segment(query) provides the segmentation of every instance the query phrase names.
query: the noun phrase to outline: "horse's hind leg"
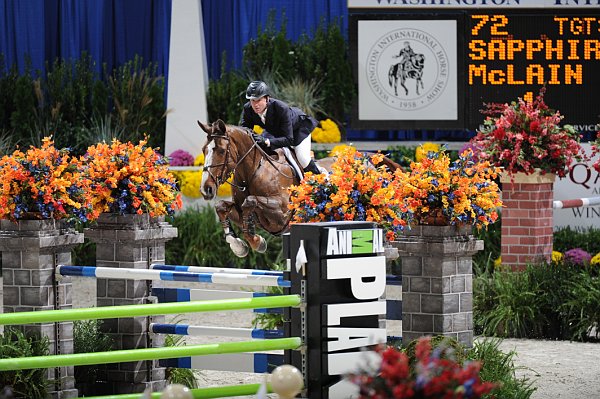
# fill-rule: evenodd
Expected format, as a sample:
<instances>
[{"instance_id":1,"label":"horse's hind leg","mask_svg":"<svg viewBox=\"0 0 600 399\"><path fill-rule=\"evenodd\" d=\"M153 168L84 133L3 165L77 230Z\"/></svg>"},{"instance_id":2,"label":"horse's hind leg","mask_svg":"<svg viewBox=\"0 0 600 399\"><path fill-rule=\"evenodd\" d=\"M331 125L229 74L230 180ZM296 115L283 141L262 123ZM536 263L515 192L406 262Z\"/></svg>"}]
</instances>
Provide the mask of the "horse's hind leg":
<instances>
[{"instance_id":1,"label":"horse's hind leg","mask_svg":"<svg viewBox=\"0 0 600 399\"><path fill-rule=\"evenodd\" d=\"M241 225L241 218L233 202L231 201L220 201L216 203L215 208L216 212L223 227L226 241L229 244L232 251L237 257L246 257L249 251L247 244L241 239L236 236L235 232L232 228L230 221L233 220L237 225Z\"/></svg>"}]
</instances>

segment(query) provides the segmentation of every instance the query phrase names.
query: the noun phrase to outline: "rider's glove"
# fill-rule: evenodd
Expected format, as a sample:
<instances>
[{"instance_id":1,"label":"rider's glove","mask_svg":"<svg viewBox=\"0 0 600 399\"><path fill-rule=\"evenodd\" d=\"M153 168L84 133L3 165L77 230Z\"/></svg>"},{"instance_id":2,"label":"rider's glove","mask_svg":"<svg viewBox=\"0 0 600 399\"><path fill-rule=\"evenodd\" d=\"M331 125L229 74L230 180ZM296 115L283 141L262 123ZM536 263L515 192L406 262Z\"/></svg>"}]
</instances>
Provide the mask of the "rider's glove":
<instances>
[{"instance_id":1,"label":"rider's glove","mask_svg":"<svg viewBox=\"0 0 600 399\"><path fill-rule=\"evenodd\" d=\"M254 140L260 147L264 149L269 147L265 138L261 135L260 135L253 133L252 135Z\"/></svg>"}]
</instances>

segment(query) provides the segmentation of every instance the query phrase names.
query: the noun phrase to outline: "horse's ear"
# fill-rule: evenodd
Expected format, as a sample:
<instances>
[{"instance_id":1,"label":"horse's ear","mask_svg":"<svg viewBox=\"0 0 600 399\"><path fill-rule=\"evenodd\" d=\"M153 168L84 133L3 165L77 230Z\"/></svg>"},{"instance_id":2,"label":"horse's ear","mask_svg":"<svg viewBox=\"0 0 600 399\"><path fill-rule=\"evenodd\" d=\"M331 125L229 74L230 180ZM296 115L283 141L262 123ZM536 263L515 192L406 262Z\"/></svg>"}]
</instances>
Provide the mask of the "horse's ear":
<instances>
[{"instance_id":1,"label":"horse's ear","mask_svg":"<svg viewBox=\"0 0 600 399\"><path fill-rule=\"evenodd\" d=\"M209 136L211 135L212 131L211 127L208 127L210 126L204 124L198 120L197 122L201 129L206 132Z\"/></svg>"},{"instance_id":2,"label":"horse's ear","mask_svg":"<svg viewBox=\"0 0 600 399\"><path fill-rule=\"evenodd\" d=\"M219 118L216 122L216 125L219 131L223 133L226 133L226 125L224 121L220 119Z\"/></svg>"}]
</instances>

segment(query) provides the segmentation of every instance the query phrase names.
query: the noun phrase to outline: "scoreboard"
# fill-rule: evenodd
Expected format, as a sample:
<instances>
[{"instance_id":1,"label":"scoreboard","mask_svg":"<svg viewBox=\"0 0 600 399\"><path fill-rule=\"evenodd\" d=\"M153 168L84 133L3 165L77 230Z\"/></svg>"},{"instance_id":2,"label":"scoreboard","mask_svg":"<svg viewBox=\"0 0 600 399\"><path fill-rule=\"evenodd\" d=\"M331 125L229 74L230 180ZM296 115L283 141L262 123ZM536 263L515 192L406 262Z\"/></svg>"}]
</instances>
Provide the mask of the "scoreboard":
<instances>
[{"instance_id":1,"label":"scoreboard","mask_svg":"<svg viewBox=\"0 0 600 399\"><path fill-rule=\"evenodd\" d=\"M351 53L358 93L352 120L353 127L375 129L477 129L484 119L480 111L485 103L494 102L507 103L520 97L530 100L538 93L541 87L546 86L545 102L565 116L564 123L572 124L579 132L590 135L600 120L600 0L561 1L533 0L512 1L470 0L461 1L439 0L389 1L349 0L350 13L349 34ZM366 4L378 4L369 9Z\"/></svg>"},{"instance_id":2,"label":"scoreboard","mask_svg":"<svg viewBox=\"0 0 600 399\"><path fill-rule=\"evenodd\" d=\"M578 13L518 12L472 13L466 17L467 31L465 47L465 82L470 100L468 127L473 128L482 119L478 111L482 102L508 102L519 97L531 99L543 84L547 85L546 103L551 107L559 110L565 117L564 122L578 125L579 130L588 130L600 121L600 97L598 93L600 86L600 13Z\"/></svg>"}]
</instances>

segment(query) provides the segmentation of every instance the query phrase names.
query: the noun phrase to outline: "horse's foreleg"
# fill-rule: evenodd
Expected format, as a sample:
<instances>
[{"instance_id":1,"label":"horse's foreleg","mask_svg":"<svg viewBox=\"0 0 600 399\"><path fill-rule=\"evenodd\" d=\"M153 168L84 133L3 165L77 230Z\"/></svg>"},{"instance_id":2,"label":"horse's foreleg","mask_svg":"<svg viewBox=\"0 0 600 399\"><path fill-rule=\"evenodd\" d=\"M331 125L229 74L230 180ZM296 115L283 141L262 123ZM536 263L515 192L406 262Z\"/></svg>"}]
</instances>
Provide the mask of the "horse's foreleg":
<instances>
[{"instance_id":1,"label":"horse's foreleg","mask_svg":"<svg viewBox=\"0 0 600 399\"><path fill-rule=\"evenodd\" d=\"M255 196L248 196L242 205L242 232L246 240L252 249L260 253L266 252L267 246L266 240L255 232L255 227L254 214L258 207L258 203Z\"/></svg>"},{"instance_id":2,"label":"horse's foreleg","mask_svg":"<svg viewBox=\"0 0 600 399\"><path fill-rule=\"evenodd\" d=\"M226 242L229 244L232 251L237 257L246 257L249 251L248 247L244 241L236 236L235 232L232 227L230 221L233 221L236 225L241 225L241 216L232 201L225 201L223 200L216 203L215 209L223 228Z\"/></svg>"}]
</instances>

